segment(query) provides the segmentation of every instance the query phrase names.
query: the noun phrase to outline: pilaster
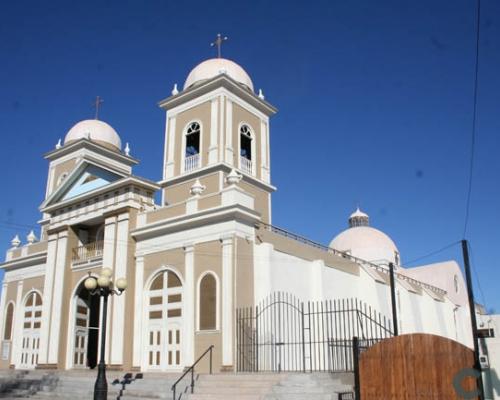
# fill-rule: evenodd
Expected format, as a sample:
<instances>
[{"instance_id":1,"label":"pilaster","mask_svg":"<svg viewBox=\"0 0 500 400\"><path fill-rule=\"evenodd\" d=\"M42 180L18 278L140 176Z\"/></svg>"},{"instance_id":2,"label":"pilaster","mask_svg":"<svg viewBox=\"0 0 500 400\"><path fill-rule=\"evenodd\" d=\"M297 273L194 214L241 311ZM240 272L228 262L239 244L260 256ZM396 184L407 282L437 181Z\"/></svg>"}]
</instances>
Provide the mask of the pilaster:
<instances>
[{"instance_id":1,"label":"pilaster","mask_svg":"<svg viewBox=\"0 0 500 400\"><path fill-rule=\"evenodd\" d=\"M44 280L43 300L42 307L40 339L39 356L39 365L45 365L48 361L48 354L50 330L51 312L53 289L53 284L55 268L57 256L57 234L51 234L48 238L48 243L46 265Z\"/></svg>"},{"instance_id":2,"label":"pilaster","mask_svg":"<svg viewBox=\"0 0 500 400\"><path fill-rule=\"evenodd\" d=\"M112 318L113 340L110 344L111 348L111 365L119 365L123 364L124 336L125 304L127 293L125 290L120 296L113 296L113 309ZM119 278L127 278L127 260L128 256L129 212L121 214L117 217L116 241L116 258L114 272L114 282Z\"/></svg>"},{"instance_id":3,"label":"pilaster","mask_svg":"<svg viewBox=\"0 0 500 400\"><path fill-rule=\"evenodd\" d=\"M16 303L14 322L14 332L12 344L12 351L11 362L18 367L20 363L21 357L21 346L23 334L23 320L24 308L22 302L23 284L23 280L19 280L17 284Z\"/></svg>"},{"instance_id":4,"label":"pilaster","mask_svg":"<svg viewBox=\"0 0 500 400\"><path fill-rule=\"evenodd\" d=\"M135 278L135 285L134 289L135 297L134 306L135 304L134 321L133 353L133 367L141 368L142 354L142 340L143 336L142 329L143 314L144 278L144 257L139 255L136 259Z\"/></svg>"},{"instance_id":5,"label":"pilaster","mask_svg":"<svg viewBox=\"0 0 500 400\"><path fill-rule=\"evenodd\" d=\"M211 107L210 138L210 142L208 152L208 166L217 162L218 154L218 125L219 103L219 99L218 97L211 100Z\"/></svg>"},{"instance_id":6,"label":"pilaster","mask_svg":"<svg viewBox=\"0 0 500 400\"><path fill-rule=\"evenodd\" d=\"M194 343L195 345L194 337L195 333L194 324L195 312L194 301L195 297L194 278L194 247L192 244L184 245L185 263L185 279L183 305L184 309L183 314L184 315L183 322L184 326L183 328L184 332L183 337L184 337L183 348L183 362L185 366L191 366L194 362Z\"/></svg>"},{"instance_id":7,"label":"pilaster","mask_svg":"<svg viewBox=\"0 0 500 400\"><path fill-rule=\"evenodd\" d=\"M222 344L222 368L226 370L231 369L234 363L233 356L233 320L234 316L233 307L233 266L234 238L231 236L226 236L221 238L222 248Z\"/></svg>"},{"instance_id":8,"label":"pilaster","mask_svg":"<svg viewBox=\"0 0 500 400\"><path fill-rule=\"evenodd\" d=\"M56 260L54 272L54 276L52 300L51 318L48 353L48 364L57 364L58 361L59 349L60 330L62 309L64 281L66 265L66 260L68 240L68 231L66 230L58 233Z\"/></svg>"},{"instance_id":9,"label":"pilaster","mask_svg":"<svg viewBox=\"0 0 500 400\"><path fill-rule=\"evenodd\" d=\"M176 122L176 118L177 117L173 116L168 119L168 137L167 144L168 148L167 155L167 159L165 167L165 178L169 178L174 176L175 154L175 138Z\"/></svg>"},{"instance_id":10,"label":"pilaster","mask_svg":"<svg viewBox=\"0 0 500 400\"><path fill-rule=\"evenodd\" d=\"M228 98L226 98L226 105L225 110L226 108L225 129L225 141L226 145L225 150L225 162L230 165L234 165L234 161L233 138L233 131L232 127L233 121L233 105L232 101Z\"/></svg>"},{"instance_id":11,"label":"pilaster","mask_svg":"<svg viewBox=\"0 0 500 400\"><path fill-rule=\"evenodd\" d=\"M2 357L3 359L4 349L4 324L6 317L6 307L5 309L6 303L6 299L7 283L3 281L2 288L0 299L0 337L1 349L0 349Z\"/></svg>"}]
</instances>

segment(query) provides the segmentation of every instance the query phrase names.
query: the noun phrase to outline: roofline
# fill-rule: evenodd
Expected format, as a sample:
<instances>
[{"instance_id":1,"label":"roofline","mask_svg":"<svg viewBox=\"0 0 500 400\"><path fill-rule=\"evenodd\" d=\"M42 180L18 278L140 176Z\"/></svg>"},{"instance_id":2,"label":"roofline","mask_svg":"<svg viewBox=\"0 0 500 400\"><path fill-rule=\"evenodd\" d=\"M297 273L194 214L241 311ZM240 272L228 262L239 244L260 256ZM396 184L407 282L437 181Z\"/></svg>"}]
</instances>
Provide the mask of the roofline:
<instances>
[{"instance_id":1,"label":"roofline","mask_svg":"<svg viewBox=\"0 0 500 400\"><path fill-rule=\"evenodd\" d=\"M219 74L219 75L184 90L175 95L170 96L158 102L158 106L163 109L171 109L180 105L197 97L201 94L207 93L221 86L234 92L242 98L268 116L275 114L279 110L271 104L263 99L259 98L256 94L242 86L242 85L228 75L226 74Z\"/></svg>"},{"instance_id":2,"label":"roofline","mask_svg":"<svg viewBox=\"0 0 500 400\"><path fill-rule=\"evenodd\" d=\"M116 188L130 184L135 184L146 188L155 191L160 190L160 185L147 179L135 176L129 176L124 178L123 178L104 186L97 188L93 190L71 198L40 209L41 212L50 212L56 209L75 203L83 201L87 199L98 195L111 190L115 190Z\"/></svg>"},{"instance_id":3,"label":"roofline","mask_svg":"<svg viewBox=\"0 0 500 400\"><path fill-rule=\"evenodd\" d=\"M58 149L51 150L43 155L45 159L53 160L70 153L80 148L88 148L95 151L105 155L111 158L117 159L130 166L137 165L140 161L139 159L129 156L117 151L112 150L100 144L86 138L82 138L78 140L73 141L65 145Z\"/></svg>"}]
</instances>

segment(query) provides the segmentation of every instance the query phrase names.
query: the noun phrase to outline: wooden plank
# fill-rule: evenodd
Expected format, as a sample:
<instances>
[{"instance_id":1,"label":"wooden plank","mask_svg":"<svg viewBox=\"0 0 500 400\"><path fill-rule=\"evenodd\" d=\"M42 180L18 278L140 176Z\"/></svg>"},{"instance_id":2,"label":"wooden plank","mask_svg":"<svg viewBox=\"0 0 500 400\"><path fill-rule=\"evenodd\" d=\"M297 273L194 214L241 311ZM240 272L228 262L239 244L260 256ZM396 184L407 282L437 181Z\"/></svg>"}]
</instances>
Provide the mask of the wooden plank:
<instances>
[{"instance_id":1,"label":"wooden plank","mask_svg":"<svg viewBox=\"0 0 500 400\"><path fill-rule=\"evenodd\" d=\"M449 400L462 399L456 394L453 384L454 377L461 369L473 367L474 363L473 351L459 343L440 336L424 334L408 334L386 339L382 341L361 353L359 363L361 400L380 400L384 399L399 400L430 399ZM473 391L476 387L475 379L469 377L463 380L462 385L465 391Z\"/></svg>"}]
</instances>

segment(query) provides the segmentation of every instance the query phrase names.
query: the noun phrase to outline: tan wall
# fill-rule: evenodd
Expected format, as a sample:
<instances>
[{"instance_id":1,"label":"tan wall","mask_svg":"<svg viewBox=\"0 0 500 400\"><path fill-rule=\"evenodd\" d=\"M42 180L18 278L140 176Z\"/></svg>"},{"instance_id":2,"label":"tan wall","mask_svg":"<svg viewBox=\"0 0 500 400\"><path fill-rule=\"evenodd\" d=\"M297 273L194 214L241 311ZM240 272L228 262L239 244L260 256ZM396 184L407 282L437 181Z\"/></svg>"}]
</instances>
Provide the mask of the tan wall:
<instances>
[{"instance_id":1,"label":"tan wall","mask_svg":"<svg viewBox=\"0 0 500 400\"><path fill-rule=\"evenodd\" d=\"M183 136L188 123L196 120L201 122L201 146L200 153L202 157L202 166L207 165L208 159L208 150L210 143L211 104L209 100L208 102L203 103L181 113L177 114L176 120L175 145L175 151L174 160L175 158L174 173L177 177L181 172L181 165L184 149L182 148Z\"/></svg>"},{"instance_id":2,"label":"tan wall","mask_svg":"<svg viewBox=\"0 0 500 400\"><path fill-rule=\"evenodd\" d=\"M76 164L76 159L70 159L55 166L54 169L54 176L49 192L49 196L57 187L57 183L59 179L60 176L64 173L68 173L68 174L72 171Z\"/></svg>"},{"instance_id":3,"label":"tan wall","mask_svg":"<svg viewBox=\"0 0 500 400\"><path fill-rule=\"evenodd\" d=\"M222 198L220 193L216 193L199 199L198 204L198 210L200 211L220 206L222 203Z\"/></svg>"},{"instance_id":4,"label":"tan wall","mask_svg":"<svg viewBox=\"0 0 500 400\"><path fill-rule=\"evenodd\" d=\"M23 293L22 298L24 299L25 296L30 292L34 290L37 290L43 293L44 280L44 276L40 276L36 277L24 279L23 284ZM14 283L17 285L16 281Z\"/></svg>"},{"instance_id":5,"label":"tan wall","mask_svg":"<svg viewBox=\"0 0 500 400\"><path fill-rule=\"evenodd\" d=\"M241 238L236 238L236 259L235 272L236 276L235 303L235 307L245 307L254 305L254 264L253 243Z\"/></svg>"},{"instance_id":6,"label":"tan wall","mask_svg":"<svg viewBox=\"0 0 500 400\"><path fill-rule=\"evenodd\" d=\"M34 254L36 253L43 252L47 250L48 242L46 241L42 241L29 245L27 251L28 255Z\"/></svg>"},{"instance_id":7,"label":"tan wall","mask_svg":"<svg viewBox=\"0 0 500 400\"><path fill-rule=\"evenodd\" d=\"M183 215L186 213L186 203L179 203L174 205L160 208L160 209L147 213L146 218L146 223L152 223L171 218Z\"/></svg>"},{"instance_id":8,"label":"tan wall","mask_svg":"<svg viewBox=\"0 0 500 400\"><path fill-rule=\"evenodd\" d=\"M170 186L168 186L164 189L165 193L165 202L168 204L174 204L186 201L190 196L191 198L190 190L192 186L195 182L197 178L193 178L184 182ZM219 176L219 172L215 172L199 178L202 185L207 186L202 195L207 195L213 193L215 193L221 190Z\"/></svg>"},{"instance_id":9,"label":"tan wall","mask_svg":"<svg viewBox=\"0 0 500 400\"><path fill-rule=\"evenodd\" d=\"M239 165L239 156L240 152L239 147L239 125L243 122L247 123L252 129L254 136L253 140L255 140L255 154L252 154L252 160L255 165L256 176L259 180L261 177L260 164L261 166L261 123L260 118L233 102L233 119L232 117L233 124L232 128L233 132L233 157L234 157L233 161L234 165Z\"/></svg>"},{"instance_id":10,"label":"tan wall","mask_svg":"<svg viewBox=\"0 0 500 400\"><path fill-rule=\"evenodd\" d=\"M197 359L212 343L215 347L213 351L213 371L219 371L222 365L222 350L221 319L222 307L221 301L222 263L222 251L220 241L212 241L210 242L195 244L194 259L195 299L195 310L199 311L198 282L202 274L209 270L213 272L217 275L219 285L217 295L219 299L219 307L217 311L219 322L218 330L209 333L205 332L196 331L195 338L195 359ZM201 366L200 372L208 372L208 357ZM195 329L197 329L198 321L194 320ZM196 312L193 318L196 318Z\"/></svg>"},{"instance_id":11,"label":"tan wall","mask_svg":"<svg viewBox=\"0 0 500 400\"><path fill-rule=\"evenodd\" d=\"M155 253L144 256L144 283L145 285L154 273L163 266L172 267L179 272L181 280L184 280L185 275L185 271L184 267L185 261L184 251L181 247L176 249L168 250ZM142 290L147 290L146 285Z\"/></svg>"},{"instance_id":12,"label":"tan wall","mask_svg":"<svg viewBox=\"0 0 500 400\"><path fill-rule=\"evenodd\" d=\"M262 222L269 223L270 219L270 211L269 207L270 203L270 193L266 192L267 191L261 189L256 186L242 180L237 185L237 186L254 196L254 206L255 210L261 214ZM226 182L224 186L228 186Z\"/></svg>"}]
</instances>

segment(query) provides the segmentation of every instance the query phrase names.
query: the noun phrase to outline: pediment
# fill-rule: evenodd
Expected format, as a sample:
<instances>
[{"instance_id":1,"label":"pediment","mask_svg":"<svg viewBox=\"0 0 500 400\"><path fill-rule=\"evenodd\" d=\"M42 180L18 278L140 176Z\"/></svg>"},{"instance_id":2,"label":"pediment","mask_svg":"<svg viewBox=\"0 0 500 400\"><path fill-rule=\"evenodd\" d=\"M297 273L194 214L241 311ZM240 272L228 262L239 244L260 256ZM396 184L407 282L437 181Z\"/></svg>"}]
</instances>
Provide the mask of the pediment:
<instances>
[{"instance_id":1,"label":"pediment","mask_svg":"<svg viewBox=\"0 0 500 400\"><path fill-rule=\"evenodd\" d=\"M42 209L46 207L57 203L61 201L65 201L106 186L126 176L118 173L83 160L70 174L65 180L63 184L52 193L40 207Z\"/></svg>"}]
</instances>

